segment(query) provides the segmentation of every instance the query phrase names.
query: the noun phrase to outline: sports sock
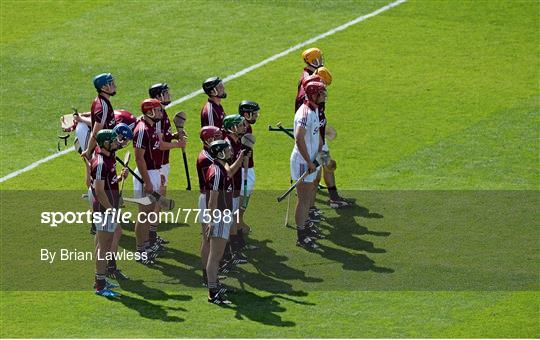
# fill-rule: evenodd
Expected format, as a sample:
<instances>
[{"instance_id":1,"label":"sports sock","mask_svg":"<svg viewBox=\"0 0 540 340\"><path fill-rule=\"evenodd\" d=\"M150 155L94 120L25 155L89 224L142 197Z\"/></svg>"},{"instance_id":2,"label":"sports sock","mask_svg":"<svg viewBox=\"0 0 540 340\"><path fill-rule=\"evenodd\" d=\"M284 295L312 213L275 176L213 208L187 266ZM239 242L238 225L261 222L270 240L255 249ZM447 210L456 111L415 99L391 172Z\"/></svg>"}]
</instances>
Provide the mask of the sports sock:
<instances>
[{"instance_id":1,"label":"sports sock","mask_svg":"<svg viewBox=\"0 0 540 340\"><path fill-rule=\"evenodd\" d=\"M238 236L240 244L240 248L243 248L246 244L246 243L243 231L241 228L237 233L238 233Z\"/></svg>"},{"instance_id":2,"label":"sports sock","mask_svg":"<svg viewBox=\"0 0 540 340\"><path fill-rule=\"evenodd\" d=\"M217 282L208 282L209 297L212 298L213 298L217 295L219 291L217 287Z\"/></svg>"},{"instance_id":3,"label":"sports sock","mask_svg":"<svg viewBox=\"0 0 540 340\"><path fill-rule=\"evenodd\" d=\"M222 257L222 260L225 261L229 261L232 257L230 243L229 241L225 247L224 253Z\"/></svg>"},{"instance_id":4,"label":"sports sock","mask_svg":"<svg viewBox=\"0 0 540 340\"><path fill-rule=\"evenodd\" d=\"M241 243L240 238L238 234L231 234L229 239L233 254L234 253L239 252L241 248L240 241Z\"/></svg>"},{"instance_id":5,"label":"sports sock","mask_svg":"<svg viewBox=\"0 0 540 340\"><path fill-rule=\"evenodd\" d=\"M151 225L149 229L149 238L151 243L154 243L157 238L157 225Z\"/></svg>"},{"instance_id":6,"label":"sports sock","mask_svg":"<svg viewBox=\"0 0 540 340\"><path fill-rule=\"evenodd\" d=\"M339 200L340 198L339 193L338 195L337 187L335 186L331 187L328 187L328 189L331 201L332 200Z\"/></svg>"},{"instance_id":7,"label":"sports sock","mask_svg":"<svg viewBox=\"0 0 540 340\"><path fill-rule=\"evenodd\" d=\"M116 266L116 262L115 258L111 258L113 259L108 260L108 270L110 271L114 271L118 268Z\"/></svg>"},{"instance_id":8,"label":"sports sock","mask_svg":"<svg viewBox=\"0 0 540 340\"><path fill-rule=\"evenodd\" d=\"M305 226L298 226L296 227L297 231L297 236L298 240L301 240L306 235L306 231Z\"/></svg>"},{"instance_id":9,"label":"sports sock","mask_svg":"<svg viewBox=\"0 0 540 340\"><path fill-rule=\"evenodd\" d=\"M96 291L98 291L104 289L106 285L106 275L104 274L100 274L96 273L95 276L95 285Z\"/></svg>"}]
</instances>

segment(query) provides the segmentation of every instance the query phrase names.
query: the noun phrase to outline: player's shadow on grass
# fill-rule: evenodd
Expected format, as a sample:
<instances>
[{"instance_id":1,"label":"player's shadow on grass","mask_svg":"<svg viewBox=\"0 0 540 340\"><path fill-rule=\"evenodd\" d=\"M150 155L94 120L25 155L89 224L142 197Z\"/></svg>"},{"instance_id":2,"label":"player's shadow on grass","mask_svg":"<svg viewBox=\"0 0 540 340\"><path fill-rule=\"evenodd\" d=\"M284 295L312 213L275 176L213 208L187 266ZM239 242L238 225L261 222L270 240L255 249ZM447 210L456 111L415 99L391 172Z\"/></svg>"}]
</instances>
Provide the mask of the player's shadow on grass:
<instances>
[{"instance_id":1,"label":"player's shadow on grass","mask_svg":"<svg viewBox=\"0 0 540 340\"><path fill-rule=\"evenodd\" d=\"M119 281L119 284L122 289L136 294L140 296L146 300L156 300L165 301L169 300L186 301L192 300L192 297L188 295L169 294L159 289L153 288L148 286L144 284L143 280L129 279L131 280L123 280Z\"/></svg>"},{"instance_id":2,"label":"player's shadow on grass","mask_svg":"<svg viewBox=\"0 0 540 340\"><path fill-rule=\"evenodd\" d=\"M117 299L111 300L124 305L129 308L137 311L141 317L156 320L167 322L182 322L186 320L176 316L169 316L167 309L174 310L179 310L176 308L170 308L153 303L145 299L141 299L125 295L123 295Z\"/></svg>"},{"instance_id":3,"label":"player's shadow on grass","mask_svg":"<svg viewBox=\"0 0 540 340\"><path fill-rule=\"evenodd\" d=\"M376 218L384 218L381 214L371 212L368 208L361 206L356 202L350 207L346 208L336 209L337 217L330 217L319 223L319 227L323 230L326 237L325 241L320 242L321 251L321 255L326 258L341 263L344 270L367 271L369 270L380 273L393 273L394 269L377 266L374 261L366 255L353 253L325 245L329 241L340 247L349 249L355 251L360 251L370 253L386 253L385 248L376 247L373 242L362 239L356 236L367 235L382 237L388 237L392 233L383 231L373 231L357 223L355 217Z\"/></svg>"},{"instance_id":4,"label":"player's shadow on grass","mask_svg":"<svg viewBox=\"0 0 540 340\"><path fill-rule=\"evenodd\" d=\"M315 305L311 303L302 302L277 294L273 294L266 296L261 296L249 291L242 291L229 297L234 304L228 308L236 310L235 318L239 320L249 319L250 320L267 325L279 327L295 327L296 323L292 321L284 321L279 313L285 313L287 309L283 307L278 300L281 299L292 302L307 305Z\"/></svg>"},{"instance_id":5,"label":"player's shadow on grass","mask_svg":"<svg viewBox=\"0 0 540 340\"><path fill-rule=\"evenodd\" d=\"M249 244L257 246L259 248L253 251L245 252L248 256L250 264L254 266L263 282L269 277L279 280L298 280L309 283L318 283L324 281L320 278L306 276L305 271L288 266L284 262L288 260L288 257L282 255L278 255L276 251L268 245L274 242L268 239L264 240L249 239ZM292 291L288 289L283 290L278 287L273 287L277 289L270 290L268 289L260 289L275 293Z\"/></svg>"},{"instance_id":6,"label":"player's shadow on grass","mask_svg":"<svg viewBox=\"0 0 540 340\"><path fill-rule=\"evenodd\" d=\"M156 260L156 265L146 267L150 270L158 270L162 272L162 274L174 280L166 283L168 284L172 284L176 283L195 288L201 287L202 278L197 272L201 266L200 258L192 254L175 249L169 246L164 251L160 251ZM123 234L120 240L120 246L125 249L134 250L136 242L135 238L129 235ZM186 266L178 266L169 264L160 260L171 258L185 265Z\"/></svg>"},{"instance_id":7,"label":"player's shadow on grass","mask_svg":"<svg viewBox=\"0 0 540 340\"><path fill-rule=\"evenodd\" d=\"M356 236L366 235L382 237L387 237L391 235L391 232L369 230L368 228L357 223L354 217L364 217L375 214L382 219L382 215L374 213L370 213L369 209L355 204L352 207L339 209L336 210L338 217L329 217L324 221L319 224L320 228L326 231L326 239L339 246L353 250L364 251L370 253L386 253L385 249L376 247L373 242L364 240Z\"/></svg>"}]
</instances>

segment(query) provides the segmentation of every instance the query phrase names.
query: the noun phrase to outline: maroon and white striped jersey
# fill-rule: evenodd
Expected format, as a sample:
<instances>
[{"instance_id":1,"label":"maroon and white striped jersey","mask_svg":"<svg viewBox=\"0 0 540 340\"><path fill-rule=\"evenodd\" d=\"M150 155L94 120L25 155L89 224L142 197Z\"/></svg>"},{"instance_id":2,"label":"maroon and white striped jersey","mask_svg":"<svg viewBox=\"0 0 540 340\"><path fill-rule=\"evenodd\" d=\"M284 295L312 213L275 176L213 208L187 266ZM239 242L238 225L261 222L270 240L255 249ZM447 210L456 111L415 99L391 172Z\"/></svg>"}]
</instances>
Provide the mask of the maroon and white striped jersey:
<instances>
[{"instance_id":1,"label":"maroon and white striped jersey","mask_svg":"<svg viewBox=\"0 0 540 340\"><path fill-rule=\"evenodd\" d=\"M159 170L161 167L162 155L162 151L159 149L160 145L159 137L154 125L150 125L147 121L141 118L138 121L135 128L133 143L134 148L138 148L145 149L144 158L147 170Z\"/></svg>"},{"instance_id":2,"label":"maroon and white striped jersey","mask_svg":"<svg viewBox=\"0 0 540 340\"><path fill-rule=\"evenodd\" d=\"M108 99L100 95L98 95L94 100L91 107L91 128L93 129L95 122L103 124L103 129L113 129L116 124L113 107Z\"/></svg>"},{"instance_id":3,"label":"maroon and white striped jersey","mask_svg":"<svg viewBox=\"0 0 540 340\"><path fill-rule=\"evenodd\" d=\"M205 176L206 190L206 207L209 207L210 191L217 191L219 192L217 209L222 211L226 209L233 210L232 201L232 196L233 190L232 181L227 175L227 173L223 165L222 166L220 162L216 161L208 169Z\"/></svg>"},{"instance_id":4,"label":"maroon and white striped jersey","mask_svg":"<svg viewBox=\"0 0 540 340\"><path fill-rule=\"evenodd\" d=\"M118 208L119 202L119 192L118 179L116 171L116 163L115 154L111 153L109 157L100 152L99 148L97 146L95 152L90 162L91 168L91 174L92 182L91 186L93 197L93 210L96 212L105 212L105 207L101 205L97 199L97 196L95 190L95 184L97 180L104 180L104 188L110 203L114 208Z\"/></svg>"},{"instance_id":5,"label":"maroon and white striped jersey","mask_svg":"<svg viewBox=\"0 0 540 340\"><path fill-rule=\"evenodd\" d=\"M196 164L197 171L199 183L200 192L204 194L206 186L206 181L205 176L208 169L214 162L214 160L208 152L206 148L199 153Z\"/></svg>"},{"instance_id":6,"label":"maroon and white striped jersey","mask_svg":"<svg viewBox=\"0 0 540 340\"><path fill-rule=\"evenodd\" d=\"M209 99L208 101L202 109L201 112L201 127L208 126L215 126L221 129L223 126L223 121L225 114L222 105L216 104Z\"/></svg>"}]
</instances>

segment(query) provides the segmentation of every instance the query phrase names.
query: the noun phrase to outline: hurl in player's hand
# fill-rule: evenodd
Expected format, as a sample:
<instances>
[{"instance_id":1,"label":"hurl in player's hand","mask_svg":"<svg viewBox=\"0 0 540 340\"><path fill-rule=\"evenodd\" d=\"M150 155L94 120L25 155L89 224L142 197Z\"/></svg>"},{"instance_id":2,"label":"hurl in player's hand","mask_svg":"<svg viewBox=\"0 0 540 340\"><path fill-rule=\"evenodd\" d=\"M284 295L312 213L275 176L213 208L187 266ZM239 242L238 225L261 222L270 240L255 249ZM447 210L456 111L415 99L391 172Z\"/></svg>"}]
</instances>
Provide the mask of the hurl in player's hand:
<instances>
[{"instance_id":1,"label":"hurl in player's hand","mask_svg":"<svg viewBox=\"0 0 540 340\"><path fill-rule=\"evenodd\" d=\"M309 162L308 165L308 169L309 173L311 173L315 172L317 168L313 162Z\"/></svg>"},{"instance_id":2,"label":"hurl in player's hand","mask_svg":"<svg viewBox=\"0 0 540 340\"><path fill-rule=\"evenodd\" d=\"M128 169L127 168L123 168L120 175L122 179L123 180L124 180L128 177L129 173Z\"/></svg>"}]
</instances>

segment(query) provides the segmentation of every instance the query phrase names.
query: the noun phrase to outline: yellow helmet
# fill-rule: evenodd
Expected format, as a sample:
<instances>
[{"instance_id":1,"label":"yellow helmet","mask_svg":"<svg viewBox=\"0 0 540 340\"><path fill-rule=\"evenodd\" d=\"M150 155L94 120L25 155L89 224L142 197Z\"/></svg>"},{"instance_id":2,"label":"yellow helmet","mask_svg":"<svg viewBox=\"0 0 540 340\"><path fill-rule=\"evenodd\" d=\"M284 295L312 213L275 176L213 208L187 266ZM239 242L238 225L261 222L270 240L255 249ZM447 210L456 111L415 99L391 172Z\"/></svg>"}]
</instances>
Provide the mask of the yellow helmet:
<instances>
[{"instance_id":1,"label":"yellow helmet","mask_svg":"<svg viewBox=\"0 0 540 340\"><path fill-rule=\"evenodd\" d=\"M317 48L309 48L302 53L302 57L304 61L305 62L309 65L316 68L320 67L324 65L324 60L322 52Z\"/></svg>"},{"instance_id":2,"label":"yellow helmet","mask_svg":"<svg viewBox=\"0 0 540 340\"><path fill-rule=\"evenodd\" d=\"M314 74L319 76L325 83L328 87L332 82L332 75L328 69L323 66L321 66L315 70Z\"/></svg>"}]
</instances>

